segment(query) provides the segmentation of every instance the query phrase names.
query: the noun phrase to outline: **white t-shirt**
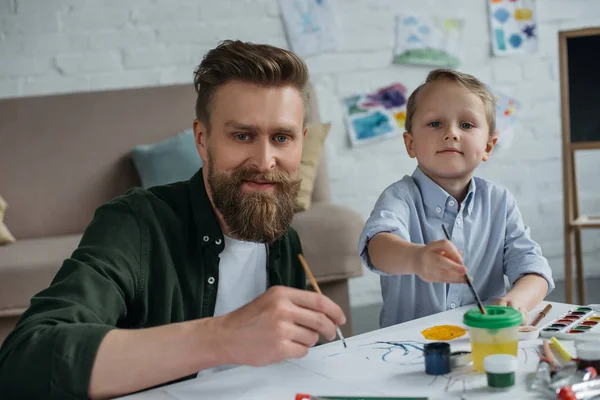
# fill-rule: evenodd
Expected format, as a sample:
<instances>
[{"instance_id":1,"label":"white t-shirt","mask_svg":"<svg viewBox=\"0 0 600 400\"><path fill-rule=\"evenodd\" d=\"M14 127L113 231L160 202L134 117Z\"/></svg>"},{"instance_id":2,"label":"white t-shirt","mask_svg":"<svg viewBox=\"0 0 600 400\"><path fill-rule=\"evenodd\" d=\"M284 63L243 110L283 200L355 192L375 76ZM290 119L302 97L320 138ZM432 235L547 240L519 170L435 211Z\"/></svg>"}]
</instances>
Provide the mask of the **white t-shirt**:
<instances>
[{"instance_id":1,"label":"white t-shirt","mask_svg":"<svg viewBox=\"0 0 600 400\"><path fill-rule=\"evenodd\" d=\"M215 317L223 315L235 310L247 304L266 291L267 283L266 265L267 261L266 245L262 243L243 242L224 235L224 250L220 254L218 288L214 313ZM200 371L198 377L226 370L235 367L235 365L225 365Z\"/></svg>"},{"instance_id":2,"label":"white t-shirt","mask_svg":"<svg viewBox=\"0 0 600 400\"><path fill-rule=\"evenodd\" d=\"M267 283L266 265L267 259L265 243L243 242L224 235L224 250L220 255L217 297L214 312L215 317L229 313L247 304L266 291Z\"/></svg>"}]
</instances>

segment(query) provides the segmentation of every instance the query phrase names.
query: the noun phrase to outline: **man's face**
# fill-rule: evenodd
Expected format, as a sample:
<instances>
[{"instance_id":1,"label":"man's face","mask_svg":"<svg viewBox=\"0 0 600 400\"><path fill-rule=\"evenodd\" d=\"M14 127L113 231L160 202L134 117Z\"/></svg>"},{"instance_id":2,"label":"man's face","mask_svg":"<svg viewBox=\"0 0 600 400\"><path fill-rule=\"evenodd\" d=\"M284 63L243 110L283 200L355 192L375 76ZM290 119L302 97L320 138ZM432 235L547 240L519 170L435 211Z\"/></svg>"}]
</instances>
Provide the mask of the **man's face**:
<instances>
[{"instance_id":1,"label":"man's face","mask_svg":"<svg viewBox=\"0 0 600 400\"><path fill-rule=\"evenodd\" d=\"M294 214L296 199L300 184L297 174L302 154L304 109L302 98L298 90L290 86L278 87L269 87L243 82L232 81L224 85L215 92L210 105L210 128L196 119L194 126L197 147L204 164L204 178L214 205L226 226L227 234L241 240L270 243L282 236L287 230Z\"/></svg>"},{"instance_id":2,"label":"man's face","mask_svg":"<svg viewBox=\"0 0 600 400\"><path fill-rule=\"evenodd\" d=\"M454 82L440 81L431 83L418 94L417 109L414 116L413 125L413 131L404 135L407 151L411 157L416 157L420 168L435 181L439 179L470 179L476 167L483 161L487 161L498 138L489 136L489 127L486 116L483 102L478 96Z\"/></svg>"}]
</instances>

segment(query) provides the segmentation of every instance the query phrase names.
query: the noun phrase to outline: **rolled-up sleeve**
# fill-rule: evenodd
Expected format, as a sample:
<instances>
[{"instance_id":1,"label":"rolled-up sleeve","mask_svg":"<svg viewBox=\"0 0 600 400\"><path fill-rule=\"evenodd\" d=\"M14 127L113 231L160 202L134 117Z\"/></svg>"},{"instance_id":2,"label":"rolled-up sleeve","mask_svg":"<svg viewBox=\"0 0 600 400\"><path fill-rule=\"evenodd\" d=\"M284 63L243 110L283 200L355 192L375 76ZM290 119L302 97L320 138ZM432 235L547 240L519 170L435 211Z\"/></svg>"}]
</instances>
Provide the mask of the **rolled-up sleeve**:
<instances>
[{"instance_id":1,"label":"rolled-up sleeve","mask_svg":"<svg viewBox=\"0 0 600 400\"><path fill-rule=\"evenodd\" d=\"M506 231L504 249L504 272L512 286L521 277L528 274L536 274L542 276L548 283L548 294L555 288L552 276L552 272L547 260L542 254L540 245L531 238L529 227L525 225L513 195L506 191L507 200Z\"/></svg>"},{"instance_id":2,"label":"rolled-up sleeve","mask_svg":"<svg viewBox=\"0 0 600 400\"><path fill-rule=\"evenodd\" d=\"M370 239L378 233L387 232L394 234L407 241L410 241L410 235L408 226L409 210L406 202L398 189L393 186L389 186L381 195L377 201L373 210L370 215L360 236L358 248L359 254L365 266L376 273L383 275L389 275L374 267L370 260L368 252L368 244Z\"/></svg>"}]
</instances>

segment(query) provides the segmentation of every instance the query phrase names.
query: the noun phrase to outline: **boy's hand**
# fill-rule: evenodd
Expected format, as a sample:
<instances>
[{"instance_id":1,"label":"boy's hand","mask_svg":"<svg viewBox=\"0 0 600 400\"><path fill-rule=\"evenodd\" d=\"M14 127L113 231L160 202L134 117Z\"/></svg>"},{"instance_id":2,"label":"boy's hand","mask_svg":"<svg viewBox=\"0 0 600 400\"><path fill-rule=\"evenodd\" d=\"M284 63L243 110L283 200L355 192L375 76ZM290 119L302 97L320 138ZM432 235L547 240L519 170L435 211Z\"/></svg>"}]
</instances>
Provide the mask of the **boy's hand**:
<instances>
[{"instance_id":1,"label":"boy's hand","mask_svg":"<svg viewBox=\"0 0 600 400\"><path fill-rule=\"evenodd\" d=\"M416 268L415 273L422 279L427 282L460 283L465 283L464 275L467 273L467 269L462 263L462 256L459 250L449 240L438 240L430 243L424 246L417 248L415 252L415 262Z\"/></svg>"},{"instance_id":2,"label":"boy's hand","mask_svg":"<svg viewBox=\"0 0 600 400\"><path fill-rule=\"evenodd\" d=\"M496 305L512 307L519 311L522 315L523 317L523 321L521 325L527 325L528 323L528 312L527 308L523 306L516 300L512 299L508 297L502 297L494 301Z\"/></svg>"}]
</instances>

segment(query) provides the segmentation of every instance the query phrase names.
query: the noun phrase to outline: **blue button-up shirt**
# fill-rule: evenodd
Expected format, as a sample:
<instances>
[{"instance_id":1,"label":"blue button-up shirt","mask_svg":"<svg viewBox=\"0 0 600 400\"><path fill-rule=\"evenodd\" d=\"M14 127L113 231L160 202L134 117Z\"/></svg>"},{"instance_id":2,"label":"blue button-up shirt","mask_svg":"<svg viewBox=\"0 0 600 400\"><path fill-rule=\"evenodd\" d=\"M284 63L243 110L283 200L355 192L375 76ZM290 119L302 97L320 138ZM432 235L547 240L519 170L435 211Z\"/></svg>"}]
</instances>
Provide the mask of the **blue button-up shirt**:
<instances>
[{"instance_id":1,"label":"blue button-up shirt","mask_svg":"<svg viewBox=\"0 0 600 400\"><path fill-rule=\"evenodd\" d=\"M376 269L369 260L367 246L370 239L379 232L392 233L407 241L418 244L425 244L445 238L441 225L445 224L449 230L453 244L462 252L463 261L473 279L473 284L482 301L499 298L506 293L504 276L513 284L525 274L539 274L547 280L550 292L554 287L551 270L537 243L531 239L529 228L525 225L514 198L507 189L486 180L474 177L470 182L467 195L461 204L418 168L411 177L407 176L387 188L379 198L364 228L359 241L359 254L367 267L381 276L383 306L380 317L380 325L384 327L473 303L475 299L466 284L427 283L415 275L390 275Z\"/></svg>"}]
</instances>

